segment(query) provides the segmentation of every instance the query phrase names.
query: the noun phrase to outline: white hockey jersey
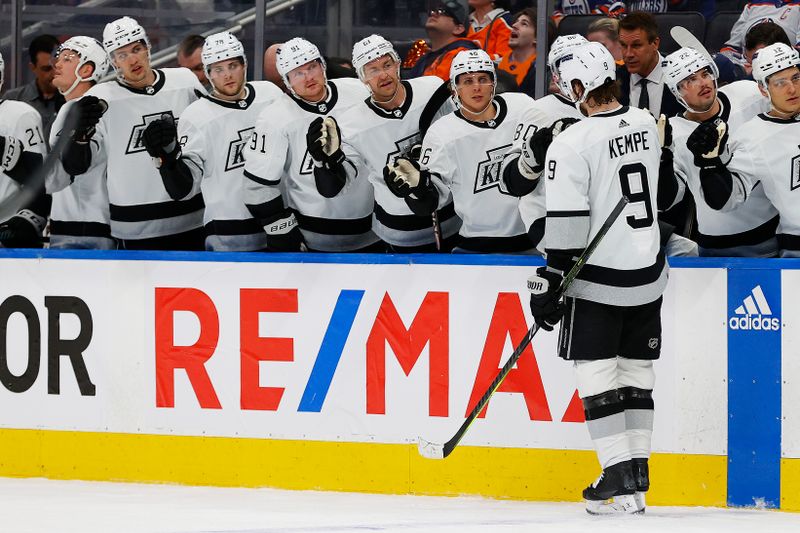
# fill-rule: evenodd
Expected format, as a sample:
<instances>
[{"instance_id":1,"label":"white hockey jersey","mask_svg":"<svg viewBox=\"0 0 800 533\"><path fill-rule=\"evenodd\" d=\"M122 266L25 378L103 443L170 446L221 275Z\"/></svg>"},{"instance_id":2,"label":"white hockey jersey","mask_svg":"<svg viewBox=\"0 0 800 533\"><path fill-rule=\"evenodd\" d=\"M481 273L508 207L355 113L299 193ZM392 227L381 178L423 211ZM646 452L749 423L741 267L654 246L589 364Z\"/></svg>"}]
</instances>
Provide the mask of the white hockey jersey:
<instances>
[{"instance_id":1,"label":"white hockey jersey","mask_svg":"<svg viewBox=\"0 0 800 533\"><path fill-rule=\"evenodd\" d=\"M371 185L364 180L350 184L334 198L325 198L317 190L313 169L313 161L307 150L306 137L309 125L315 118L359 104L368 94L363 84L358 79L334 79L328 82L328 99L313 105L300 99L286 96L277 99L262 111L255 125L255 132L258 142L247 147L244 174L244 201L252 209L266 214L279 213L285 208L281 193L285 194L287 207L294 211L301 232L309 248L318 251L342 252L358 250L376 243L379 238L370 230L374 199Z\"/></svg>"},{"instance_id":2,"label":"white hockey jersey","mask_svg":"<svg viewBox=\"0 0 800 533\"><path fill-rule=\"evenodd\" d=\"M56 249L116 249L116 242L111 238L110 227L109 203L106 183L106 167L102 164L92 164L87 172L75 178L66 172L58 161L45 179L46 190L52 197L50 228L50 247ZM61 133L66 115L77 100L70 100L63 105L54 120L50 134L50 145L54 146Z\"/></svg>"},{"instance_id":3,"label":"white hockey jersey","mask_svg":"<svg viewBox=\"0 0 800 533\"><path fill-rule=\"evenodd\" d=\"M699 168L694 165L694 156L686 146L686 140L699 124L679 116L669 118L672 127L673 143L673 166L681 187L675 201L680 202L687 187L695 199L698 236L696 240L700 248L700 255L729 256L773 256L778 252L774 233L778 223L778 212L767 198L762 187L758 184L748 196L747 202L728 212L723 212L710 208L703 199ZM768 99L762 96L756 83L752 81L738 81L720 88L718 92L721 108L720 113L709 121L723 120L728 124L729 132L735 133L759 113L768 111L770 106Z\"/></svg>"},{"instance_id":4,"label":"white hockey jersey","mask_svg":"<svg viewBox=\"0 0 800 533\"><path fill-rule=\"evenodd\" d=\"M800 44L800 2L794 0L790 1L774 0L764 0L757 2L750 2L746 4L739 18L732 28L730 37L721 50L732 50L743 53L744 49L745 37L750 28L761 22L770 21L782 27L785 31L792 45Z\"/></svg>"},{"instance_id":5,"label":"white hockey jersey","mask_svg":"<svg viewBox=\"0 0 800 533\"><path fill-rule=\"evenodd\" d=\"M520 156L523 144L540 128L550 126L557 120L565 118L572 118L583 119L584 117L572 102L560 95L551 94L538 99L524 111L515 132L512 148L507 152L505 164L517 164L516 158ZM543 241L546 214L545 199L545 188L543 184L539 184L532 192L520 198L518 206L521 218L531 240L540 252L544 252L545 247Z\"/></svg>"},{"instance_id":6,"label":"white hockey jersey","mask_svg":"<svg viewBox=\"0 0 800 533\"><path fill-rule=\"evenodd\" d=\"M420 163L429 170L440 199L444 201L452 195L455 212L461 219L459 247L471 251L487 253L506 253L527 251L533 247L519 214L518 198L509 194L502 179L501 167L504 156L511 147L516 128L523 114L535 101L523 93L506 93L495 97L494 103L497 109L495 118L485 122L468 121L459 110L440 119L432 125L424 139Z\"/></svg>"},{"instance_id":7,"label":"white hockey jersey","mask_svg":"<svg viewBox=\"0 0 800 533\"><path fill-rule=\"evenodd\" d=\"M621 306L636 306L654 301L662 294L667 282L667 266L660 248L660 233L656 218L657 213L656 196L661 149L655 121L648 111L622 105L615 110L596 114L568 128L555 139L548 150L544 173L547 212L546 237L548 266L566 272L572 265L571 257L579 254L589 243L623 195L631 201L606 234L568 291L566 295L606 304Z\"/></svg>"},{"instance_id":8,"label":"white hockey jersey","mask_svg":"<svg viewBox=\"0 0 800 533\"><path fill-rule=\"evenodd\" d=\"M775 118L761 113L733 132L730 142L731 160L726 166L733 176L733 193L723 210L730 209L742 202L747 202L753 190L760 182L767 197L777 210L780 216L777 232L778 243L783 257L800 257L800 164L800 120Z\"/></svg>"},{"instance_id":9,"label":"white hockey jersey","mask_svg":"<svg viewBox=\"0 0 800 533\"><path fill-rule=\"evenodd\" d=\"M44 158L47 150L43 132L41 116L33 107L23 102L3 99L0 103L0 135L7 137L12 137L20 140L23 146L23 150L41 154ZM20 190L20 184L0 169L1 178L0 183L0 201L3 201Z\"/></svg>"},{"instance_id":10,"label":"white hockey jersey","mask_svg":"<svg viewBox=\"0 0 800 533\"><path fill-rule=\"evenodd\" d=\"M363 172L374 186L375 208L373 220L373 231L388 244L404 247L413 247L433 244L435 240L431 218L415 215L402 198L395 196L386 186L383 176L383 168L423 139L421 130L427 130L427 126L456 108L449 96L449 90L439 77L424 76L402 82L406 90L406 99L400 107L388 111L377 106L368 99L349 109L334 111L333 115L336 119L342 134L342 148L349 161L358 169L359 176L351 176L355 180L364 180ZM438 213L443 238L455 235L460 225L450 199Z\"/></svg>"},{"instance_id":11,"label":"white hockey jersey","mask_svg":"<svg viewBox=\"0 0 800 533\"><path fill-rule=\"evenodd\" d=\"M266 150L266 134L254 135L255 124L262 110L284 95L273 83L266 81L246 83L246 95L242 100L227 101L208 96L204 96L187 107L181 116L178 130L182 148L182 156L200 188L205 205L203 220L206 230L206 249L212 251L257 251L266 249L266 235L261 226L251 215L245 205L243 173L245 166L245 153L248 146L255 151Z\"/></svg>"},{"instance_id":12,"label":"white hockey jersey","mask_svg":"<svg viewBox=\"0 0 800 533\"><path fill-rule=\"evenodd\" d=\"M174 201L169 197L158 170L143 145L142 136L147 124L168 114L178 119L186 107L205 92L196 77L186 68L156 69L156 80L153 85L142 89L128 87L118 82L100 83L86 93L105 100L110 107L100 120L92 140L92 165L101 162L107 167L107 183L110 206L111 232L114 237L129 240L154 238L183 233L202 226L203 198L199 193L185 201Z\"/></svg>"}]
</instances>

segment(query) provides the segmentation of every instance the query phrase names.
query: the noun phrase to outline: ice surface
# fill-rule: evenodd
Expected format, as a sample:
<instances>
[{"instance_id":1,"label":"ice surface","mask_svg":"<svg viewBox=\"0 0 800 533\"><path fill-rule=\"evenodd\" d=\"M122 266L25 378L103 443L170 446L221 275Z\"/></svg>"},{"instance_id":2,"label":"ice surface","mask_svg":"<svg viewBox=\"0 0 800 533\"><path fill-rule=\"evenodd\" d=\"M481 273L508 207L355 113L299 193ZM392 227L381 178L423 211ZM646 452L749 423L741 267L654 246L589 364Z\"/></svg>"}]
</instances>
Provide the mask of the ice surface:
<instances>
[{"instance_id":1,"label":"ice surface","mask_svg":"<svg viewBox=\"0 0 800 533\"><path fill-rule=\"evenodd\" d=\"M591 517L576 503L544 503L494 500L472 497L453 498L253 489L198 487L0 478L0 533L192 533L361 532L446 533L499 532L619 533L627 528L644 533L737 532L800 532L800 514L756 510L670 507L649 507L645 516Z\"/></svg>"}]
</instances>

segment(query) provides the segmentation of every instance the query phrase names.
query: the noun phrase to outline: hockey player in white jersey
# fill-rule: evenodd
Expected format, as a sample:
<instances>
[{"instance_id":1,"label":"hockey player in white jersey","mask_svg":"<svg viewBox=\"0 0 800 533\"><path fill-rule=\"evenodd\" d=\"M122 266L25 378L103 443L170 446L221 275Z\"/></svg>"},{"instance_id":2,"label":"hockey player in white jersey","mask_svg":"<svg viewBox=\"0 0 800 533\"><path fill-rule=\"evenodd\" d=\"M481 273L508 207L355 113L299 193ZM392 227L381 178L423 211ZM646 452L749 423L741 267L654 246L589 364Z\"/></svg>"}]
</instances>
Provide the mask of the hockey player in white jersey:
<instances>
[{"instance_id":1,"label":"hockey player in white jersey","mask_svg":"<svg viewBox=\"0 0 800 533\"><path fill-rule=\"evenodd\" d=\"M174 144L165 146L145 145L145 130L152 121L168 118L177 119L186 107L205 92L196 77L186 68L153 69L150 64L150 44L143 28L131 17L123 17L106 25L103 34L103 45L117 74L117 82L98 84L76 103L81 111L82 120L62 158L65 170L78 179L94 165L105 166L110 207L111 232L123 249L204 250L205 233L202 224L204 201L199 193L186 200L176 201L169 196L158 170L152 163L151 157L157 158L161 164L172 162L180 153L180 147ZM104 114L97 111L101 100L107 103L108 109Z\"/></svg>"},{"instance_id":2,"label":"hockey player in white jersey","mask_svg":"<svg viewBox=\"0 0 800 533\"><path fill-rule=\"evenodd\" d=\"M177 129L172 118L153 121L145 131L145 145L160 146L180 145L180 157L166 159L159 169L165 188L173 200L181 200L195 196L199 187L205 203L204 222L206 232L205 249L211 251L261 251L267 248L266 236L260 224L251 216L244 203L243 180L246 147L250 145L259 150L264 150L265 139L254 134L255 123L261 111L284 93L268 81L246 82L247 61L242 43L228 31L207 36L201 52L202 63L213 90L210 95L204 95L183 111Z\"/></svg>"},{"instance_id":3,"label":"hockey player in white jersey","mask_svg":"<svg viewBox=\"0 0 800 533\"><path fill-rule=\"evenodd\" d=\"M22 188L27 186L29 178L41 166L46 147L40 115L34 108L23 102L7 100L0 100L0 202L7 201ZM42 235L50 207L50 198L44 194L44 188L40 186L41 192L33 195L32 200L22 207L15 215L0 223L0 246L7 248L30 247L42 247ZM4 60L0 53L0 91L4 80Z\"/></svg>"},{"instance_id":4,"label":"hockey player in white jersey","mask_svg":"<svg viewBox=\"0 0 800 533\"><path fill-rule=\"evenodd\" d=\"M401 156L396 160L393 170L386 174L386 185L398 197L407 199L407 203L417 214L428 216L452 195L455 211L462 221L458 244L452 251L478 253L530 253L533 248L519 214L517 198L509 194L501 178L500 168L505 152L510 148L516 126L522 114L534 101L522 92L495 95L496 79L494 63L484 50L462 50L455 56L450 69L450 83L459 109L436 121L429 129L423 142L419 162Z\"/></svg>"},{"instance_id":5,"label":"hockey player in white jersey","mask_svg":"<svg viewBox=\"0 0 800 533\"><path fill-rule=\"evenodd\" d=\"M520 197L519 210L530 239L539 252L544 252L543 241L546 215L545 202L545 186L538 186L544 163L546 152L553 138L571 124L584 117L566 94L549 94L536 100L524 112L515 130L512 146L504 158L502 165L503 180L510 194ZM557 88L559 61L573 48L589 41L577 33L557 37L548 53L547 64Z\"/></svg>"},{"instance_id":6,"label":"hockey player in white jersey","mask_svg":"<svg viewBox=\"0 0 800 533\"><path fill-rule=\"evenodd\" d=\"M796 50L782 43L777 43L759 50L753 60L753 75L763 95L769 98L771 106L769 112L760 114L735 130L731 136L729 150L726 150L727 126L724 122L714 127L698 126L686 143L696 157L694 162L701 167L700 178L704 199L714 209L729 210L740 204L747 202L760 183L767 197L781 215L776 233L781 257L800 257L800 212L798 208L800 183L800 150L798 146L800 135L800 57ZM724 159L730 151L730 160Z\"/></svg>"},{"instance_id":7,"label":"hockey player in white jersey","mask_svg":"<svg viewBox=\"0 0 800 533\"><path fill-rule=\"evenodd\" d=\"M339 191L368 178L374 187L375 202L373 222L373 230L395 252L421 252L450 251L461 221L455 213L451 199L444 201L443 207L432 216L416 215L403 198L399 198L388 189L383 176L393 168L397 157L410 154L415 146L420 144L431 123L454 109L447 83L434 76L425 76L409 80L400 80L400 59L390 42L378 35L372 35L354 44L353 63L362 82L369 88L370 97L363 102L346 110L334 111L331 119L313 124L309 131L309 153L323 164L315 169L321 194L332 197Z\"/></svg>"},{"instance_id":8,"label":"hockey player in white jersey","mask_svg":"<svg viewBox=\"0 0 800 533\"><path fill-rule=\"evenodd\" d=\"M325 62L316 46L303 38L294 38L283 44L277 56L277 68L290 94L275 101L262 112L255 126L255 132L260 144L251 144L246 153L245 180L245 201L249 210L266 232L268 249L274 251L293 251L358 252L383 251L383 246L370 227L374 200L371 186L365 180L353 184L337 196L320 194L315 173L315 161L307 148L307 135L310 124L319 122L331 112L351 107L366 98L367 92L358 80L346 79L326 80Z\"/></svg>"},{"instance_id":9,"label":"hockey player in white jersey","mask_svg":"<svg viewBox=\"0 0 800 533\"><path fill-rule=\"evenodd\" d=\"M756 115L769 109L769 101L761 95L754 81L736 81L717 90L717 68L708 56L691 48L682 48L666 57L665 79L667 86L687 111L682 115L667 119L665 126L671 140L663 153L664 164L659 179L659 207L664 211L681 200L688 189L695 198L697 227L696 240L699 246L699 254L705 256L732 256L775 257L778 249L775 233L778 223L778 214L766 196L761 185L755 187L744 204L729 212L722 212L712 209L705 203L700 182L700 169L695 165L694 154L686 147L686 142L699 123L714 130L718 123L725 122L731 131L736 131Z\"/></svg>"},{"instance_id":10,"label":"hockey player in white jersey","mask_svg":"<svg viewBox=\"0 0 800 533\"><path fill-rule=\"evenodd\" d=\"M115 249L117 244L111 236L108 198L104 166L94 166L76 181L60 164L56 164L46 178L46 191L52 195L52 207L50 215L50 249ZM55 145L67 115L78 100L105 75L109 67L109 58L101 44L91 37L77 36L66 40L55 53L53 83L65 98L66 102L58 112L50 131L50 146Z\"/></svg>"},{"instance_id":11,"label":"hockey player in white jersey","mask_svg":"<svg viewBox=\"0 0 800 533\"><path fill-rule=\"evenodd\" d=\"M571 93L587 117L561 133L548 148L544 172L547 212L546 230L547 264L537 272L550 282L547 294L531 296L531 310L537 325L549 331L564 317L559 340L559 356L574 362L578 391L583 403L587 426L604 473L582 493L589 513L638 512L644 510L644 493L649 487L648 460L650 453L653 416L652 390L654 385L653 360L659 357L661 332L660 311L668 270L659 241L659 230L656 218L656 191L661 150L655 121L647 111L618 104L614 57L600 43L588 43L573 50L561 63L559 71L561 90ZM608 231L567 292L563 305L554 298L563 277L623 195L631 202Z\"/></svg>"}]
</instances>

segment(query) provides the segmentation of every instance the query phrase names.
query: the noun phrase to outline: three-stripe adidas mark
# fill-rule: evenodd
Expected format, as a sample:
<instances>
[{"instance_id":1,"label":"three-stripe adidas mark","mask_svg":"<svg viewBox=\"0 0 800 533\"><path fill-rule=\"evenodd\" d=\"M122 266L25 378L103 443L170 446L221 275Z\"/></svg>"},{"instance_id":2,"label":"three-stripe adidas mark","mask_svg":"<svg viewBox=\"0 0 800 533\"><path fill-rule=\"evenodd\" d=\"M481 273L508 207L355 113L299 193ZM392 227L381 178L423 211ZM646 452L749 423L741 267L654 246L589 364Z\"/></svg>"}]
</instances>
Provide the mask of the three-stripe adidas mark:
<instances>
[{"instance_id":1,"label":"three-stripe adidas mark","mask_svg":"<svg viewBox=\"0 0 800 533\"><path fill-rule=\"evenodd\" d=\"M776 317L772 317L773 313L760 285L758 285L752 289L750 294L744 298L743 302L734 311L736 316L730 317L729 323L732 330L757 330L776 331L780 329L780 319Z\"/></svg>"}]
</instances>

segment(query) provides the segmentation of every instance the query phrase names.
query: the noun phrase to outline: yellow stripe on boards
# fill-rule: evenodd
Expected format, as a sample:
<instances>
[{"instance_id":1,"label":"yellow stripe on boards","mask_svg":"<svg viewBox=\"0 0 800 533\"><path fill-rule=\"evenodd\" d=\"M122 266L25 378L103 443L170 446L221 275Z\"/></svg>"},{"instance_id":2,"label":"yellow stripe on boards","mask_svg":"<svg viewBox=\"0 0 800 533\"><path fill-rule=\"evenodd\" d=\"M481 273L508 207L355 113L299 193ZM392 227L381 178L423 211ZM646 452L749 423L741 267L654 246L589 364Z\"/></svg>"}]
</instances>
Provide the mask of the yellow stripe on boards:
<instances>
[{"instance_id":1,"label":"yellow stripe on boards","mask_svg":"<svg viewBox=\"0 0 800 533\"><path fill-rule=\"evenodd\" d=\"M781 510L789 511L800 512L800 459L796 458L783 458L781 461L781 500L780 504Z\"/></svg>"},{"instance_id":2,"label":"yellow stripe on boards","mask_svg":"<svg viewBox=\"0 0 800 533\"><path fill-rule=\"evenodd\" d=\"M600 472L594 452L586 451L498 448L461 446L446 460L429 460L419 456L415 445L280 440L0 429L0 476L248 487L265 487L406 494L451 495L478 495L495 498L547 501L579 501L582 491ZM724 506L726 499L726 458L721 456L658 454L651 459L652 488L647 501L655 505L685 505Z\"/></svg>"}]
</instances>

